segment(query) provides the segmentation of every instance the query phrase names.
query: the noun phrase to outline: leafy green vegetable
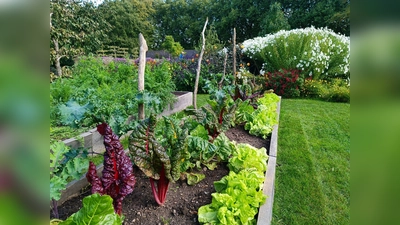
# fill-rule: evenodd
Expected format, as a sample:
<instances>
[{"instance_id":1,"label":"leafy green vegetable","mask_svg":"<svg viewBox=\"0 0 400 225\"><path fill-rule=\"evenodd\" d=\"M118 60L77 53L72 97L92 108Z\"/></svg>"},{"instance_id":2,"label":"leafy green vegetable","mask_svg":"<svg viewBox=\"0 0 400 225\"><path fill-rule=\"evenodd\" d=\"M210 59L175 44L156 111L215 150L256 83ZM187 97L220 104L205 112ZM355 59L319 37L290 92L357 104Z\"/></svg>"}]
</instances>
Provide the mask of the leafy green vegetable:
<instances>
[{"instance_id":1,"label":"leafy green vegetable","mask_svg":"<svg viewBox=\"0 0 400 225\"><path fill-rule=\"evenodd\" d=\"M204 174L196 173L186 173L187 179L188 186L189 185L193 185L198 183L205 178L205 175Z\"/></svg>"},{"instance_id":2,"label":"leafy green vegetable","mask_svg":"<svg viewBox=\"0 0 400 225\"><path fill-rule=\"evenodd\" d=\"M236 105L230 96L226 95L223 91L218 91L216 95L213 96L214 99L207 99L208 104L197 111L195 115L198 122L204 126L208 132L210 137L212 142L220 133L227 131L230 127L234 125L234 120Z\"/></svg>"},{"instance_id":3,"label":"leafy green vegetable","mask_svg":"<svg viewBox=\"0 0 400 225\"><path fill-rule=\"evenodd\" d=\"M68 181L73 180L79 179L85 172L89 164L89 161L87 157L87 153L86 149L71 149L62 142L54 142L50 147L50 199L52 202L52 209L54 217L58 218L57 202L61 197L61 191L65 189Z\"/></svg>"},{"instance_id":4,"label":"leafy green vegetable","mask_svg":"<svg viewBox=\"0 0 400 225\"><path fill-rule=\"evenodd\" d=\"M266 197L261 190L264 180L264 173L266 170L266 163L267 157L265 148L258 149L246 144L237 144L228 165L230 169L229 175L224 177L219 181L214 182L216 193L212 193L212 203L207 205L201 206L198 211L198 219L200 223L211 224L254 224L256 215L261 204L265 203Z\"/></svg>"},{"instance_id":5,"label":"leafy green vegetable","mask_svg":"<svg viewBox=\"0 0 400 225\"><path fill-rule=\"evenodd\" d=\"M168 69L171 64L167 61L160 63L156 63L150 66L146 66L145 75L145 96L138 96L137 79L138 74L136 65L131 63L114 63L104 64L101 59L94 57L81 57L79 61L73 67L71 78L59 78L50 84L50 117L52 125L57 126L63 124L62 119L62 114L65 115L64 121L71 125L81 127L94 127L99 121L108 123L115 133L119 136L127 131L125 124L129 116L134 115L137 111L138 100L145 102L146 112L161 110L176 100L175 94L171 93L175 90L175 86L171 79L172 71ZM73 110L66 106L67 102L72 100L77 102ZM89 105L82 117L83 110L78 107ZM64 110L63 114L60 110Z\"/></svg>"},{"instance_id":6,"label":"leafy green vegetable","mask_svg":"<svg viewBox=\"0 0 400 225\"><path fill-rule=\"evenodd\" d=\"M113 204L113 200L110 196L106 195L93 194L88 196L83 199L83 207L77 212L73 214L66 220L58 224L61 225L73 225L77 224L94 225L118 225L122 224L122 219L119 215L114 212Z\"/></svg>"},{"instance_id":7,"label":"leafy green vegetable","mask_svg":"<svg viewBox=\"0 0 400 225\"><path fill-rule=\"evenodd\" d=\"M245 129L248 130L251 135L261 136L265 139L272 131L274 125L278 123L276 110L277 108L277 102L279 102L279 98L276 94L272 93L267 93L261 98L257 99L258 106L257 110L253 112L245 125Z\"/></svg>"},{"instance_id":8,"label":"leafy green vegetable","mask_svg":"<svg viewBox=\"0 0 400 225\"><path fill-rule=\"evenodd\" d=\"M252 115L254 111L255 111L253 106L250 104L250 100L243 101L239 98L235 101L237 105L237 109L235 113L235 124L242 124L248 121L251 121L253 117Z\"/></svg>"},{"instance_id":9,"label":"leafy green vegetable","mask_svg":"<svg viewBox=\"0 0 400 225\"><path fill-rule=\"evenodd\" d=\"M206 140L203 133L192 132L188 139L188 149L191 155L191 160L195 162L198 167L199 167L201 163L205 164L209 169L212 165L209 163L214 159L218 161L227 161L229 157L234 149L234 146L226 136L223 132L215 139L213 143ZM196 136L192 136L196 134L201 135L203 137Z\"/></svg>"},{"instance_id":10,"label":"leafy green vegetable","mask_svg":"<svg viewBox=\"0 0 400 225\"><path fill-rule=\"evenodd\" d=\"M61 115L61 121L63 125L67 125L73 127L78 127L79 122L81 121L84 115L89 108L90 108L89 103L82 105L73 100L69 100L66 104L60 105L59 108Z\"/></svg>"},{"instance_id":11,"label":"leafy green vegetable","mask_svg":"<svg viewBox=\"0 0 400 225\"><path fill-rule=\"evenodd\" d=\"M133 131L129 138L129 149L131 157L134 162L150 179L154 198L159 205L163 205L164 204L168 187L170 181L173 182L180 178L182 163L190 156L187 150L185 142L187 134L187 129L181 129L178 121L165 117L161 127L157 129L157 138L156 135L156 124L157 120L155 114L151 114L149 118L141 121L137 125L133 127ZM155 189L154 180L158 180L157 186L157 190Z\"/></svg>"},{"instance_id":12,"label":"leafy green vegetable","mask_svg":"<svg viewBox=\"0 0 400 225\"><path fill-rule=\"evenodd\" d=\"M204 206L201 206L198 211L198 218L200 223L213 224L254 224L255 220L254 217L258 211L257 209L265 202L266 197L260 189L260 183L262 184L264 178L263 174L254 168L240 170L238 174L232 171L219 182L215 182L215 187L218 192L212 194L212 203Z\"/></svg>"},{"instance_id":13,"label":"leafy green vegetable","mask_svg":"<svg viewBox=\"0 0 400 225\"><path fill-rule=\"evenodd\" d=\"M267 165L268 155L266 154L266 150L267 149L263 148L258 149L248 144L237 144L235 150L232 154L232 156L229 160L229 162L228 166L230 170L235 172L237 173L244 168L256 168L259 172L263 173L266 171Z\"/></svg>"}]
</instances>

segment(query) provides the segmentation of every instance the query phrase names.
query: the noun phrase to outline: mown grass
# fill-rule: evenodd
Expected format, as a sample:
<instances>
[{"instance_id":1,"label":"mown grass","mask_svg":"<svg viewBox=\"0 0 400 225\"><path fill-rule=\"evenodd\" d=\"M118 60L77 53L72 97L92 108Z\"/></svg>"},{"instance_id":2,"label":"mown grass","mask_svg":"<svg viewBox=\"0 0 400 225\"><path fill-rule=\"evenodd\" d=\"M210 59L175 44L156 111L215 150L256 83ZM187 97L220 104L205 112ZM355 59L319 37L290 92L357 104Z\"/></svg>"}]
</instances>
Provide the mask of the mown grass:
<instances>
[{"instance_id":1,"label":"mown grass","mask_svg":"<svg viewBox=\"0 0 400 225\"><path fill-rule=\"evenodd\" d=\"M278 225L285 224L350 224L350 104L344 103L331 103L314 100L296 99L283 99L281 105L280 123L279 125L277 167L275 187L275 193L272 224Z\"/></svg>"}]
</instances>

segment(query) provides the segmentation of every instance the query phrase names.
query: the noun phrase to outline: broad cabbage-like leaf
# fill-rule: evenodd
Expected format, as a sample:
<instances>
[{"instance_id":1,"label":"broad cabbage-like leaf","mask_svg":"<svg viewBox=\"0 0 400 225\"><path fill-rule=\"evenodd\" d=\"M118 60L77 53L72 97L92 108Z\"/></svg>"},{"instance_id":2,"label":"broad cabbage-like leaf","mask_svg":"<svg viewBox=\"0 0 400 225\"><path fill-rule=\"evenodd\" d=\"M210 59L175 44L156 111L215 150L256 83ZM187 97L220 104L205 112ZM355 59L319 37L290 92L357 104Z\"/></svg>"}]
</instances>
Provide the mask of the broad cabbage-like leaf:
<instances>
[{"instance_id":1,"label":"broad cabbage-like leaf","mask_svg":"<svg viewBox=\"0 0 400 225\"><path fill-rule=\"evenodd\" d=\"M77 102L71 99L64 105L59 106L59 108L61 115L61 122L65 125L75 127L78 123L83 117L86 111L90 108L89 103L85 104L86 105L81 105Z\"/></svg>"},{"instance_id":2,"label":"broad cabbage-like leaf","mask_svg":"<svg viewBox=\"0 0 400 225\"><path fill-rule=\"evenodd\" d=\"M83 207L77 212L73 214L66 220L58 224L61 225L74 225L78 224L93 225L118 225L122 224L122 220L120 216L114 212L113 204L113 200L110 196L106 195L93 194L88 196L83 199Z\"/></svg>"}]
</instances>

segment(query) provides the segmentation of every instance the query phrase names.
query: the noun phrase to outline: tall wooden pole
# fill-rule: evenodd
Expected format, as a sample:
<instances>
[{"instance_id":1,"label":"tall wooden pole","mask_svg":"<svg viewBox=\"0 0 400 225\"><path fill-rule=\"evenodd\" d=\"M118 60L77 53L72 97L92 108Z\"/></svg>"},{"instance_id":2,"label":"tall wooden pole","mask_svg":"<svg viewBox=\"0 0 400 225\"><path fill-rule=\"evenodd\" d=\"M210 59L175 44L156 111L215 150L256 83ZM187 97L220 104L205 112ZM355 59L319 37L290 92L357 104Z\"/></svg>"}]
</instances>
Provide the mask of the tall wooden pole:
<instances>
[{"instance_id":1,"label":"tall wooden pole","mask_svg":"<svg viewBox=\"0 0 400 225\"><path fill-rule=\"evenodd\" d=\"M148 47L146 41L141 33L139 35L139 46L140 44L139 59L138 78L138 90L139 92L143 92L144 90L144 76L146 61L146 52L148 51ZM144 103L139 103L138 106L138 116L139 120L143 120L145 117L144 107Z\"/></svg>"},{"instance_id":2,"label":"tall wooden pole","mask_svg":"<svg viewBox=\"0 0 400 225\"><path fill-rule=\"evenodd\" d=\"M199 79L201 66L201 63L205 48L205 34L204 36L205 31L208 21L208 16L204 25L204 27L201 34L202 34L202 46L198 62L198 66L196 71L196 75L194 91L193 96L193 103L194 109L197 109L197 95Z\"/></svg>"}]
</instances>

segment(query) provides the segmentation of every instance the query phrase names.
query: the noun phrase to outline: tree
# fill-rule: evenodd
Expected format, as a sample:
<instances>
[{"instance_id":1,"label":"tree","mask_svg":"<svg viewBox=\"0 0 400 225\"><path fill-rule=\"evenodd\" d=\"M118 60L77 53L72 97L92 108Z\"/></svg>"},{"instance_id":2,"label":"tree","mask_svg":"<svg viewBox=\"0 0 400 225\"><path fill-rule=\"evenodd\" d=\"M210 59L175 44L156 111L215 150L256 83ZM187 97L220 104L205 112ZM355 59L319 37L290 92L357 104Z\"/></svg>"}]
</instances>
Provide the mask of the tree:
<instances>
[{"instance_id":1,"label":"tree","mask_svg":"<svg viewBox=\"0 0 400 225\"><path fill-rule=\"evenodd\" d=\"M92 2L83 2L80 0L50 0L50 63L56 67L58 76L62 76L61 59L66 58L71 58L94 51L101 47L106 32L109 27L108 23L98 14Z\"/></svg>"},{"instance_id":2,"label":"tree","mask_svg":"<svg viewBox=\"0 0 400 225\"><path fill-rule=\"evenodd\" d=\"M284 14L282 10L281 4L278 2L274 2L276 3L271 4L269 10L266 14L266 15L262 21L261 26L261 30L259 34L260 35L264 35L268 34L275 33L280 30L289 30L290 26L287 19Z\"/></svg>"},{"instance_id":3,"label":"tree","mask_svg":"<svg viewBox=\"0 0 400 225\"><path fill-rule=\"evenodd\" d=\"M169 35L167 35L163 44L162 45L163 48L170 53L173 57L177 57L180 53L181 54L184 49L179 42L175 42L173 37Z\"/></svg>"},{"instance_id":4,"label":"tree","mask_svg":"<svg viewBox=\"0 0 400 225\"><path fill-rule=\"evenodd\" d=\"M288 21L292 29L293 28L303 28L312 26L319 27L327 27L338 33L350 35L350 0L322 0L318 1L300 0L296 1L288 0L280 0L279 2L282 4L285 14L288 17Z\"/></svg>"},{"instance_id":5,"label":"tree","mask_svg":"<svg viewBox=\"0 0 400 225\"><path fill-rule=\"evenodd\" d=\"M107 45L129 48L132 52L139 47L138 36L140 32L146 39L148 45L150 46L154 38L154 31L155 31L152 20L152 16L155 11L152 5L152 0L107 0L98 6L101 13L107 21L111 24L112 28L108 33L107 31L108 38L106 42Z\"/></svg>"}]
</instances>

